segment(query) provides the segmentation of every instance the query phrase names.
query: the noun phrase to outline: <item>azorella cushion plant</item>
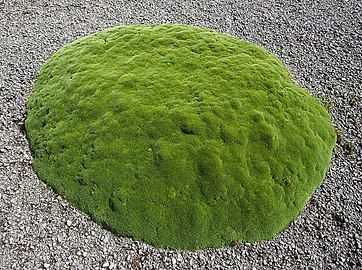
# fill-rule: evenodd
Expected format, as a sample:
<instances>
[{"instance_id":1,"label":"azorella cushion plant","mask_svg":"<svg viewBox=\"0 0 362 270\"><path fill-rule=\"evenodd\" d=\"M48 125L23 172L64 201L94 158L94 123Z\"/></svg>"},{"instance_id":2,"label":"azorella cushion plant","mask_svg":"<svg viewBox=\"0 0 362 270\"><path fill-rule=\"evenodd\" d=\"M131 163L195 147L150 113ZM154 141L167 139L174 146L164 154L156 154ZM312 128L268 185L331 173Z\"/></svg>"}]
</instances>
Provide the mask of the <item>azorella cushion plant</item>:
<instances>
[{"instance_id":1,"label":"azorella cushion plant","mask_svg":"<svg viewBox=\"0 0 362 270\"><path fill-rule=\"evenodd\" d=\"M33 167L39 177L73 205L116 234L144 241L157 247L190 250L227 245L233 242L253 242L272 238L296 219L317 187L321 184L328 168L336 138L327 110L313 97L293 81L286 67L271 53L249 42L202 28L167 24L163 25L135 25L110 28L65 45L43 65L28 103L27 134L34 157Z\"/></svg>"}]
</instances>

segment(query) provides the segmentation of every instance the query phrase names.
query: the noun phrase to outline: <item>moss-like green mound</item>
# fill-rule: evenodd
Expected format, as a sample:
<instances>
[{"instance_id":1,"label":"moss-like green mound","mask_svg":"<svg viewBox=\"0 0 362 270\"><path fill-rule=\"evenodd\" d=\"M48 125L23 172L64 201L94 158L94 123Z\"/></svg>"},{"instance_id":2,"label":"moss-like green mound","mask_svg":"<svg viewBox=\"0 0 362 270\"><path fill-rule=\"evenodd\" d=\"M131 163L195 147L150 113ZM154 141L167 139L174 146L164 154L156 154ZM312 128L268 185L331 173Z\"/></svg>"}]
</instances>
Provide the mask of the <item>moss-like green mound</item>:
<instances>
[{"instance_id":1,"label":"moss-like green mound","mask_svg":"<svg viewBox=\"0 0 362 270\"><path fill-rule=\"evenodd\" d=\"M132 237L157 246L193 250L206 247L217 247L235 242L251 242L271 238L284 229L297 217L314 191L321 183L328 168L336 138L327 111L309 94L293 82L285 66L271 53L251 43L204 29L179 25L159 25L145 26L137 25L111 28L68 44L62 48L43 66L28 103L29 111L26 128L31 148L35 155L33 166L39 177L76 207L91 215L93 219L119 235Z\"/></svg>"}]
</instances>

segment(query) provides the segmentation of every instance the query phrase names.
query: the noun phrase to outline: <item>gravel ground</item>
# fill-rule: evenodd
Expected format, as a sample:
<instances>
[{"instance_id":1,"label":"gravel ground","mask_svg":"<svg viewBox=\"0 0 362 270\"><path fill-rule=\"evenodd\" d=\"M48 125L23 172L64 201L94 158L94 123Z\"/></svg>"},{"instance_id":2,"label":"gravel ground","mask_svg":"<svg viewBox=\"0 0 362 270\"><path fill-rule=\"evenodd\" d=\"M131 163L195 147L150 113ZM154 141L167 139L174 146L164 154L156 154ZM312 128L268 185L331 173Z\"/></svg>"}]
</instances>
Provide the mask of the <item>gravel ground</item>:
<instances>
[{"instance_id":1,"label":"gravel ground","mask_svg":"<svg viewBox=\"0 0 362 270\"><path fill-rule=\"evenodd\" d=\"M0 0L0 269L228 269L362 269L362 201L361 188L362 108L361 69L362 3L357 0L296 1L293 5L286 1L229 1L215 0L149 1L130 0L118 1L74 1ZM317 190L299 219L287 230L273 240L255 244L246 244L218 249L209 249L197 252L180 252L156 249L148 245L125 238L116 237L100 227L55 194L37 178L31 167L32 158L24 133L23 125L26 114L24 103L31 90L41 64L64 44L87 34L121 23L152 23L156 22L182 23L209 27L258 43L278 55L290 68L296 80L313 94L332 103L333 122L340 134L340 139L333 158L332 165L323 185Z\"/></svg>"}]
</instances>

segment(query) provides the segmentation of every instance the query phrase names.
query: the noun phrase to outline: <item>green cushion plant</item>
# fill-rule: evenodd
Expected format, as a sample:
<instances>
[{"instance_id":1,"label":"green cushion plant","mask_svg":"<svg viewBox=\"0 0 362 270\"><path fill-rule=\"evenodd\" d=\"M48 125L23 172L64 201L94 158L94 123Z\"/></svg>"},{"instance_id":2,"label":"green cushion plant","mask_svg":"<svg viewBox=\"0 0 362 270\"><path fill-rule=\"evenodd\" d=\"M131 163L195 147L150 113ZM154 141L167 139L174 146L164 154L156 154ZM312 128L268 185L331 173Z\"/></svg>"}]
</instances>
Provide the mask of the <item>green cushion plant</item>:
<instances>
[{"instance_id":1,"label":"green cushion plant","mask_svg":"<svg viewBox=\"0 0 362 270\"><path fill-rule=\"evenodd\" d=\"M249 42L202 28L168 24L121 26L110 28L65 45L43 65L28 103L28 115L26 129L31 149L35 156L33 166L39 177L72 204L118 235L132 237L160 247L193 250L208 247L218 247L235 242L252 242L272 238L296 219L317 187L321 184L328 168L336 138L330 122L330 115L321 104L293 81L286 67L273 54Z\"/></svg>"}]
</instances>

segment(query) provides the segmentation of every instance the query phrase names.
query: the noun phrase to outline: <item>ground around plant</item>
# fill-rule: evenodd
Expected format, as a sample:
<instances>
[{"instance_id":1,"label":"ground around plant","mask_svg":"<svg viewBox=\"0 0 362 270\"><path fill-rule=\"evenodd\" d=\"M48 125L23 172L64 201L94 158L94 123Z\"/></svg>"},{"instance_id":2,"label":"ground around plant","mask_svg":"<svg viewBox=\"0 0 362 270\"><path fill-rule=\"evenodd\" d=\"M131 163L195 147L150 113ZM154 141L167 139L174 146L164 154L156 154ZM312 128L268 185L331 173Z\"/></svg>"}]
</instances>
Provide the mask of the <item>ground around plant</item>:
<instances>
[{"instance_id":1,"label":"ground around plant","mask_svg":"<svg viewBox=\"0 0 362 270\"><path fill-rule=\"evenodd\" d=\"M11 269L256 269L361 269L362 200L361 193L361 84L361 5L360 1L300 1L298 3L267 1L204 1L27 1L0 1L0 210L0 268ZM315 192L302 214L288 229L271 241L215 249L211 248L196 252L183 252L161 249L127 238L117 237L94 222L86 215L74 208L38 179L32 168L33 161L24 131L24 122L26 118L25 101L31 92L41 65L63 45L84 36L121 23L163 23L167 22L196 25L209 28L254 42L273 52L286 64L296 81L316 97L324 99L331 112L338 136L331 167L322 186Z\"/></svg>"}]
</instances>

